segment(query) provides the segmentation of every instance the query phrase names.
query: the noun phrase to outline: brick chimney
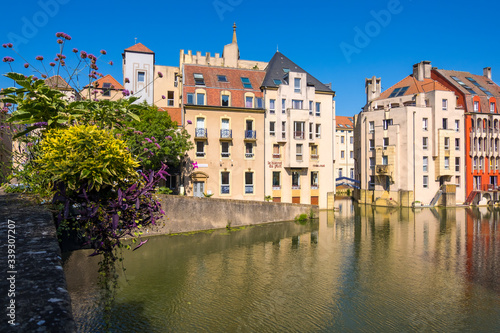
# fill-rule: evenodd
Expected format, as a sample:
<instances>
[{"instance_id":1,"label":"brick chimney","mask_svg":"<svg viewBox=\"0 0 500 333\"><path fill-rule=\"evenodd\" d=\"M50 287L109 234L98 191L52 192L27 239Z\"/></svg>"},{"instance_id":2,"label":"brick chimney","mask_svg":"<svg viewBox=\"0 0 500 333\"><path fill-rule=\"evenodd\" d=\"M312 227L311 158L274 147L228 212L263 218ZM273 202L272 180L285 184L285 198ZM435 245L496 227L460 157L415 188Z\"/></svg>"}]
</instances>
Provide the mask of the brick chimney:
<instances>
[{"instance_id":1,"label":"brick chimney","mask_svg":"<svg viewBox=\"0 0 500 333\"><path fill-rule=\"evenodd\" d=\"M483 76L484 76L491 80L492 76L491 75L491 67L487 67L483 68Z\"/></svg>"}]
</instances>

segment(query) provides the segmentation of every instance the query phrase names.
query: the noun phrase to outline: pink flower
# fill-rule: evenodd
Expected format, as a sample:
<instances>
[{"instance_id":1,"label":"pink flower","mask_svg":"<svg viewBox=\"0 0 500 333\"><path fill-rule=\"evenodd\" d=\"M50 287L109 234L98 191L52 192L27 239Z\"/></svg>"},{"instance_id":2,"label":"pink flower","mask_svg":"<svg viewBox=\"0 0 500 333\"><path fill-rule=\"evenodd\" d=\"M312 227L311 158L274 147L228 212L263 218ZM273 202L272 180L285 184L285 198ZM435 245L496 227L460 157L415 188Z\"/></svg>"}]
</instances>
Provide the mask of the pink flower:
<instances>
[{"instance_id":1,"label":"pink flower","mask_svg":"<svg viewBox=\"0 0 500 333\"><path fill-rule=\"evenodd\" d=\"M198 168L198 166L197 162L193 162L192 164L194 169Z\"/></svg>"},{"instance_id":2,"label":"pink flower","mask_svg":"<svg viewBox=\"0 0 500 333\"><path fill-rule=\"evenodd\" d=\"M113 61L110 61L109 64L110 65L112 66L113 65Z\"/></svg>"},{"instance_id":3,"label":"pink flower","mask_svg":"<svg viewBox=\"0 0 500 333\"><path fill-rule=\"evenodd\" d=\"M47 75L43 74L41 75L43 79L44 77L44 79L47 78Z\"/></svg>"},{"instance_id":4,"label":"pink flower","mask_svg":"<svg viewBox=\"0 0 500 333\"><path fill-rule=\"evenodd\" d=\"M163 73L162 72L158 72L159 79L160 78L164 77L163 76Z\"/></svg>"},{"instance_id":5,"label":"pink flower","mask_svg":"<svg viewBox=\"0 0 500 333\"><path fill-rule=\"evenodd\" d=\"M172 137L170 136L165 137L166 140L172 141Z\"/></svg>"},{"instance_id":6,"label":"pink flower","mask_svg":"<svg viewBox=\"0 0 500 333\"><path fill-rule=\"evenodd\" d=\"M125 88L122 92L123 96L129 96L130 95L130 91L126 89Z\"/></svg>"},{"instance_id":7,"label":"pink flower","mask_svg":"<svg viewBox=\"0 0 500 333\"><path fill-rule=\"evenodd\" d=\"M192 124L192 121L191 120L187 120L187 124Z\"/></svg>"},{"instance_id":8,"label":"pink flower","mask_svg":"<svg viewBox=\"0 0 500 333\"><path fill-rule=\"evenodd\" d=\"M5 48L7 48L7 44L3 44L1 45Z\"/></svg>"},{"instance_id":9,"label":"pink flower","mask_svg":"<svg viewBox=\"0 0 500 333\"><path fill-rule=\"evenodd\" d=\"M44 59L42 55L41 57L40 55L36 57L36 60L38 60L42 61Z\"/></svg>"},{"instance_id":10,"label":"pink flower","mask_svg":"<svg viewBox=\"0 0 500 333\"><path fill-rule=\"evenodd\" d=\"M10 57L6 56L8 57L4 57L3 60L3 62L13 62L14 60L14 58Z\"/></svg>"},{"instance_id":11,"label":"pink flower","mask_svg":"<svg viewBox=\"0 0 500 333\"><path fill-rule=\"evenodd\" d=\"M28 62L27 64L26 62L24 65L24 68L28 68L29 66Z\"/></svg>"},{"instance_id":12,"label":"pink flower","mask_svg":"<svg viewBox=\"0 0 500 333\"><path fill-rule=\"evenodd\" d=\"M49 63L50 66L54 67L56 64L53 62Z\"/></svg>"},{"instance_id":13,"label":"pink flower","mask_svg":"<svg viewBox=\"0 0 500 333\"><path fill-rule=\"evenodd\" d=\"M64 41L62 39L58 39L57 42L57 43L62 44L63 44Z\"/></svg>"},{"instance_id":14,"label":"pink flower","mask_svg":"<svg viewBox=\"0 0 500 333\"><path fill-rule=\"evenodd\" d=\"M159 149L161 149L161 146L157 143L155 143L156 147Z\"/></svg>"},{"instance_id":15,"label":"pink flower","mask_svg":"<svg viewBox=\"0 0 500 333\"><path fill-rule=\"evenodd\" d=\"M106 55L107 53L105 50L101 50L100 52L101 54Z\"/></svg>"},{"instance_id":16,"label":"pink flower","mask_svg":"<svg viewBox=\"0 0 500 333\"><path fill-rule=\"evenodd\" d=\"M57 32L56 35L56 37L60 38L58 37L63 37L63 34L65 34L61 32Z\"/></svg>"},{"instance_id":17,"label":"pink flower","mask_svg":"<svg viewBox=\"0 0 500 333\"><path fill-rule=\"evenodd\" d=\"M87 58L87 53L85 51L81 51L80 53L80 57L83 59Z\"/></svg>"},{"instance_id":18,"label":"pink flower","mask_svg":"<svg viewBox=\"0 0 500 333\"><path fill-rule=\"evenodd\" d=\"M75 53L78 53L78 49L77 48L73 48L73 50L71 50Z\"/></svg>"},{"instance_id":19,"label":"pink flower","mask_svg":"<svg viewBox=\"0 0 500 333\"><path fill-rule=\"evenodd\" d=\"M166 99L165 95L162 95L161 97L162 99Z\"/></svg>"},{"instance_id":20,"label":"pink flower","mask_svg":"<svg viewBox=\"0 0 500 333\"><path fill-rule=\"evenodd\" d=\"M125 81L125 83L130 83L129 77L128 79L126 76Z\"/></svg>"}]
</instances>

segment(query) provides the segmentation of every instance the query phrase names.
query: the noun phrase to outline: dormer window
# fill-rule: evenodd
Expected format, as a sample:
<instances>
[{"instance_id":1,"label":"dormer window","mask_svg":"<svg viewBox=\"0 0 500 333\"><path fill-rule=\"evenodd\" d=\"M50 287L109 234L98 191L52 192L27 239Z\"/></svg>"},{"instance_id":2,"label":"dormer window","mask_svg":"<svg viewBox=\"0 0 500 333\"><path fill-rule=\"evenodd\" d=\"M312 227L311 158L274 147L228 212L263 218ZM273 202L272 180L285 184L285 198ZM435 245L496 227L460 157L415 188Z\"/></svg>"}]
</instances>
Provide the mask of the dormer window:
<instances>
[{"instance_id":1,"label":"dormer window","mask_svg":"<svg viewBox=\"0 0 500 333\"><path fill-rule=\"evenodd\" d=\"M203 74L194 74L195 85L197 85L204 86L205 84Z\"/></svg>"},{"instance_id":2,"label":"dormer window","mask_svg":"<svg viewBox=\"0 0 500 333\"><path fill-rule=\"evenodd\" d=\"M243 87L247 89L252 89L252 86L250 82L249 78L245 77L241 77L241 80L243 84Z\"/></svg>"},{"instance_id":3,"label":"dormer window","mask_svg":"<svg viewBox=\"0 0 500 333\"><path fill-rule=\"evenodd\" d=\"M227 77L224 75L217 75L218 81L221 82L228 82Z\"/></svg>"},{"instance_id":4,"label":"dormer window","mask_svg":"<svg viewBox=\"0 0 500 333\"><path fill-rule=\"evenodd\" d=\"M111 83L103 83L103 92L104 90L103 96L110 96Z\"/></svg>"},{"instance_id":5,"label":"dormer window","mask_svg":"<svg viewBox=\"0 0 500 333\"><path fill-rule=\"evenodd\" d=\"M283 82L279 79L275 79L273 80L275 85L279 85Z\"/></svg>"}]
</instances>

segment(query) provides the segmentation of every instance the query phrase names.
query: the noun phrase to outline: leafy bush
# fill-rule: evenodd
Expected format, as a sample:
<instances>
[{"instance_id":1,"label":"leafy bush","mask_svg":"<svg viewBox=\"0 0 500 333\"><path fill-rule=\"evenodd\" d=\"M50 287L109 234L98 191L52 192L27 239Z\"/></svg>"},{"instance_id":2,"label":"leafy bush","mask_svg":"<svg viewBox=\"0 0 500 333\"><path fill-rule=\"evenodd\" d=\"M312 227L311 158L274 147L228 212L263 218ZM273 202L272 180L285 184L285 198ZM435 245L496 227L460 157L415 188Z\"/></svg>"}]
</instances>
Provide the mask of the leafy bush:
<instances>
[{"instance_id":1,"label":"leafy bush","mask_svg":"<svg viewBox=\"0 0 500 333\"><path fill-rule=\"evenodd\" d=\"M168 195L172 193L173 192L170 188L166 187L160 187L157 192L159 194L166 194Z\"/></svg>"}]
</instances>

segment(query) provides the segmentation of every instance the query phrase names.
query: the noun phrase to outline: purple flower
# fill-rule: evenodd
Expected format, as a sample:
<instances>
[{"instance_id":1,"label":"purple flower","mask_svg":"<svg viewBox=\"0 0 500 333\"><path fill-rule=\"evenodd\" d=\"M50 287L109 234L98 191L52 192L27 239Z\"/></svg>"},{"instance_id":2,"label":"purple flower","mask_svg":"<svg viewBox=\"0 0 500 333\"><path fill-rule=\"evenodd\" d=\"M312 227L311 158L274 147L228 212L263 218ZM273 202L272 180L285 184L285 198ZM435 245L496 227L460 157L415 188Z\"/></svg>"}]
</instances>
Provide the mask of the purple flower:
<instances>
[{"instance_id":1,"label":"purple flower","mask_svg":"<svg viewBox=\"0 0 500 333\"><path fill-rule=\"evenodd\" d=\"M46 122L36 122L38 123L34 123L33 126L38 127L43 127L48 125L48 123Z\"/></svg>"},{"instance_id":2,"label":"purple flower","mask_svg":"<svg viewBox=\"0 0 500 333\"><path fill-rule=\"evenodd\" d=\"M57 61L55 62L59 61L59 59L57 56L55 59L54 57L54 61Z\"/></svg>"},{"instance_id":3,"label":"purple flower","mask_svg":"<svg viewBox=\"0 0 500 333\"><path fill-rule=\"evenodd\" d=\"M7 44L3 44L1 45L5 48L7 48Z\"/></svg>"},{"instance_id":4,"label":"purple flower","mask_svg":"<svg viewBox=\"0 0 500 333\"><path fill-rule=\"evenodd\" d=\"M187 124L192 124L192 121L191 120L187 120Z\"/></svg>"},{"instance_id":5,"label":"purple flower","mask_svg":"<svg viewBox=\"0 0 500 333\"><path fill-rule=\"evenodd\" d=\"M128 79L126 76L125 81L125 83L130 83L129 77Z\"/></svg>"},{"instance_id":6,"label":"purple flower","mask_svg":"<svg viewBox=\"0 0 500 333\"><path fill-rule=\"evenodd\" d=\"M56 35L56 37L60 38L58 37L63 37L63 34L65 34L61 32L57 32Z\"/></svg>"},{"instance_id":7,"label":"purple flower","mask_svg":"<svg viewBox=\"0 0 500 333\"><path fill-rule=\"evenodd\" d=\"M56 65L54 62L50 62L49 65L53 67Z\"/></svg>"},{"instance_id":8,"label":"purple flower","mask_svg":"<svg viewBox=\"0 0 500 333\"><path fill-rule=\"evenodd\" d=\"M145 139L148 143L152 143L152 140L148 138L145 138Z\"/></svg>"},{"instance_id":9,"label":"purple flower","mask_svg":"<svg viewBox=\"0 0 500 333\"><path fill-rule=\"evenodd\" d=\"M85 51L81 51L80 53L80 57L83 59L87 58L87 53Z\"/></svg>"},{"instance_id":10,"label":"purple flower","mask_svg":"<svg viewBox=\"0 0 500 333\"><path fill-rule=\"evenodd\" d=\"M29 66L28 62L27 64L26 62L24 65L24 68L28 68Z\"/></svg>"},{"instance_id":11,"label":"purple flower","mask_svg":"<svg viewBox=\"0 0 500 333\"><path fill-rule=\"evenodd\" d=\"M106 55L107 53L105 50L101 50L100 52L101 54Z\"/></svg>"},{"instance_id":12,"label":"purple flower","mask_svg":"<svg viewBox=\"0 0 500 333\"><path fill-rule=\"evenodd\" d=\"M7 44L8 48L12 48L13 46L13 44L11 43L9 43Z\"/></svg>"},{"instance_id":13,"label":"purple flower","mask_svg":"<svg viewBox=\"0 0 500 333\"><path fill-rule=\"evenodd\" d=\"M161 149L161 146L157 143L155 143L156 147L159 149Z\"/></svg>"},{"instance_id":14,"label":"purple flower","mask_svg":"<svg viewBox=\"0 0 500 333\"><path fill-rule=\"evenodd\" d=\"M193 162L192 164L194 169L198 168L198 166L197 162Z\"/></svg>"},{"instance_id":15,"label":"purple flower","mask_svg":"<svg viewBox=\"0 0 500 333\"><path fill-rule=\"evenodd\" d=\"M163 73L162 72L158 72L159 79L160 78L164 77L163 76Z\"/></svg>"},{"instance_id":16,"label":"purple flower","mask_svg":"<svg viewBox=\"0 0 500 333\"><path fill-rule=\"evenodd\" d=\"M149 148L144 148L144 152L145 150L147 153L148 149Z\"/></svg>"},{"instance_id":17,"label":"purple flower","mask_svg":"<svg viewBox=\"0 0 500 333\"><path fill-rule=\"evenodd\" d=\"M155 137L154 136L150 138L155 142L157 141Z\"/></svg>"},{"instance_id":18,"label":"purple flower","mask_svg":"<svg viewBox=\"0 0 500 333\"><path fill-rule=\"evenodd\" d=\"M41 75L43 79L44 77L44 79L47 78L47 75L43 74Z\"/></svg>"},{"instance_id":19,"label":"purple flower","mask_svg":"<svg viewBox=\"0 0 500 333\"><path fill-rule=\"evenodd\" d=\"M42 55L41 57L40 55L36 57L36 60L38 60L42 61L44 59Z\"/></svg>"},{"instance_id":20,"label":"purple flower","mask_svg":"<svg viewBox=\"0 0 500 333\"><path fill-rule=\"evenodd\" d=\"M9 56L3 58L3 62L12 62L15 60L11 57L7 57Z\"/></svg>"},{"instance_id":21,"label":"purple flower","mask_svg":"<svg viewBox=\"0 0 500 333\"><path fill-rule=\"evenodd\" d=\"M63 36L66 40L71 40L72 39L70 35L69 37L69 35L64 33Z\"/></svg>"},{"instance_id":22,"label":"purple flower","mask_svg":"<svg viewBox=\"0 0 500 333\"><path fill-rule=\"evenodd\" d=\"M113 61L110 61L109 64L110 65L112 66L114 64Z\"/></svg>"},{"instance_id":23,"label":"purple flower","mask_svg":"<svg viewBox=\"0 0 500 333\"><path fill-rule=\"evenodd\" d=\"M75 53L78 53L78 49L77 48L73 48L73 50L71 50Z\"/></svg>"},{"instance_id":24,"label":"purple flower","mask_svg":"<svg viewBox=\"0 0 500 333\"><path fill-rule=\"evenodd\" d=\"M170 136L165 137L166 140L172 141L172 137Z\"/></svg>"},{"instance_id":25,"label":"purple flower","mask_svg":"<svg viewBox=\"0 0 500 333\"><path fill-rule=\"evenodd\" d=\"M129 90L125 89L122 91L123 96L130 96L130 94Z\"/></svg>"},{"instance_id":26,"label":"purple flower","mask_svg":"<svg viewBox=\"0 0 500 333\"><path fill-rule=\"evenodd\" d=\"M2 110L3 113L7 113L8 112L8 108L7 107L3 107Z\"/></svg>"},{"instance_id":27,"label":"purple flower","mask_svg":"<svg viewBox=\"0 0 500 333\"><path fill-rule=\"evenodd\" d=\"M162 95L161 97L162 99L166 99L165 95Z\"/></svg>"},{"instance_id":28,"label":"purple flower","mask_svg":"<svg viewBox=\"0 0 500 333\"><path fill-rule=\"evenodd\" d=\"M58 39L57 42L57 43L62 44L63 44L64 41L62 39Z\"/></svg>"},{"instance_id":29,"label":"purple flower","mask_svg":"<svg viewBox=\"0 0 500 333\"><path fill-rule=\"evenodd\" d=\"M33 76L33 80L36 81L39 79L35 76Z\"/></svg>"},{"instance_id":30,"label":"purple flower","mask_svg":"<svg viewBox=\"0 0 500 333\"><path fill-rule=\"evenodd\" d=\"M132 91L129 92L133 95L135 93Z\"/></svg>"}]
</instances>

